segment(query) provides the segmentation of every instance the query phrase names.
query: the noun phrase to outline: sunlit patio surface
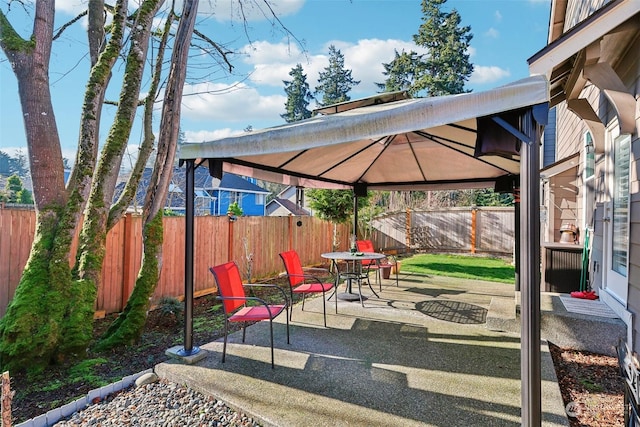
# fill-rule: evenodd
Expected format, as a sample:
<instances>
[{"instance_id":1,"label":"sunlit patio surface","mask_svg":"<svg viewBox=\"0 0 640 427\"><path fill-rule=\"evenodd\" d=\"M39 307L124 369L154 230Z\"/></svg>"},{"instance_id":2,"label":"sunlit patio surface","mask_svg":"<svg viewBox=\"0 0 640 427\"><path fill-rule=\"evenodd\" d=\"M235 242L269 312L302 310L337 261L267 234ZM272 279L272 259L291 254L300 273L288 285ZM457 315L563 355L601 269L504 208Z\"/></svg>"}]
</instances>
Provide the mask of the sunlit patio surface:
<instances>
[{"instance_id":1,"label":"sunlit patio surface","mask_svg":"<svg viewBox=\"0 0 640 427\"><path fill-rule=\"evenodd\" d=\"M333 299L327 303L327 328L323 327L322 304L319 298L308 299L303 312L300 305L294 306L291 327L291 344L287 346L284 316L274 325L275 343L275 369L270 369L269 324L264 322L248 327L246 341L242 345L240 332L230 335L225 363L221 364L222 340L210 343L193 343L208 353L207 357L193 366L174 361L156 365L156 371L159 375L220 399L257 419L263 425L288 426L521 426L520 339L518 334L490 331L485 324L492 297L514 298L513 285L401 273L398 287L394 278L383 281L382 290L373 282L378 298L364 285L362 292L367 298L362 306L359 300L350 302L339 300L337 315ZM542 343L542 425L567 427L568 423L548 348Z\"/></svg>"}]
</instances>

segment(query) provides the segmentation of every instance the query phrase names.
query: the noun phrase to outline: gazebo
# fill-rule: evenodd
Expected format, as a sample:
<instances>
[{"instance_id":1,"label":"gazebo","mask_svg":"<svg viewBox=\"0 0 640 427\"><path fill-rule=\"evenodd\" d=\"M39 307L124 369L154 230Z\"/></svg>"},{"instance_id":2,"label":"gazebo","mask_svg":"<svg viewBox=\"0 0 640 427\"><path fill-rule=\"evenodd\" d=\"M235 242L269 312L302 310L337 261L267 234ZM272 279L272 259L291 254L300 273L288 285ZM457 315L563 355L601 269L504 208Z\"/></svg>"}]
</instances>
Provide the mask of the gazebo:
<instances>
[{"instance_id":1,"label":"gazebo","mask_svg":"<svg viewBox=\"0 0 640 427\"><path fill-rule=\"evenodd\" d=\"M402 93L381 94L368 98L335 105L318 110L318 115L305 120L203 143L185 143L180 148L179 160L186 168L187 193L185 251L185 339L181 355L188 356L200 351L192 342L193 267L194 230L193 225L193 177L195 168L206 167L212 176L219 177L226 172L304 188L353 189L355 197L370 190L419 190L464 189L494 187L504 191L520 192L516 248L516 283L521 292L521 351L522 425L540 425L541 419L540 295L539 146L548 111L549 84L545 76L532 76L489 91L437 97L413 99Z\"/></svg>"}]
</instances>

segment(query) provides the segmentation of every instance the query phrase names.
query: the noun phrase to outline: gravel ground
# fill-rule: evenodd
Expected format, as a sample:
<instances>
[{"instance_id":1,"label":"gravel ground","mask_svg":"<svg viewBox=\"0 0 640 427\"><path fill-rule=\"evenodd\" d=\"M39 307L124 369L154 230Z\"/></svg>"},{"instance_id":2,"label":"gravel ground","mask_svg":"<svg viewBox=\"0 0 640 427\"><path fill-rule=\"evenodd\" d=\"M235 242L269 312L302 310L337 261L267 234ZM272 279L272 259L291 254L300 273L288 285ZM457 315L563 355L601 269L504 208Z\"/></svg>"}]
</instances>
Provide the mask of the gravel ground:
<instances>
[{"instance_id":1,"label":"gravel ground","mask_svg":"<svg viewBox=\"0 0 640 427\"><path fill-rule=\"evenodd\" d=\"M109 396L99 403L91 405L67 419L53 425L58 427L69 426L98 426L102 427L117 426L181 426L235 426L260 427L259 423L251 418L230 408L222 402L166 380L161 380L156 382L138 387L133 387Z\"/></svg>"}]
</instances>

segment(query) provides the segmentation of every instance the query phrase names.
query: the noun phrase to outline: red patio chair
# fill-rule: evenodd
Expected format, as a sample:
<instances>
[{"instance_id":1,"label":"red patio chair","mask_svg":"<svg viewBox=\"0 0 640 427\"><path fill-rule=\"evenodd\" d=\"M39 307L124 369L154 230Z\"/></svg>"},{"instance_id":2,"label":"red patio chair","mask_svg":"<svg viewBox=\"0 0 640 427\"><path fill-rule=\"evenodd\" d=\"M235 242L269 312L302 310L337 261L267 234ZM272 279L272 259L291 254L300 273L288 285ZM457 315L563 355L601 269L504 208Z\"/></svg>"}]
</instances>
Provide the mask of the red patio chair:
<instances>
[{"instance_id":1,"label":"red patio chair","mask_svg":"<svg viewBox=\"0 0 640 427\"><path fill-rule=\"evenodd\" d=\"M224 340L222 358L222 362L225 362L228 328L229 322L242 322L242 342L245 342L247 324L264 320L269 320L271 344L271 364L274 369L274 352L273 321L280 313L288 311L288 302L286 294L281 288L273 284L243 284L237 264L233 261L209 268L216 280L218 288L218 299L222 301L225 315L224 332ZM259 297L247 296L245 292L245 287L262 288L273 288L282 293L284 304L271 304ZM287 344L289 344L289 318L287 314Z\"/></svg>"},{"instance_id":2,"label":"red patio chair","mask_svg":"<svg viewBox=\"0 0 640 427\"><path fill-rule=\"evenodd\" d=\"M379 285L380 291L382 290L382 284L381 269L383 268L381 265L380 260L362 260L362 266L364 270L366 267L367 281L368 279L368 274L371 270L375 271L376 275L376 280ZM365 252L376 253L372 240L358 240L356 243L359 252ZM396 285L398 285L398 281L397 264L396 267ZM396 264L395 259L389 263ZM388 264L390 259L385 258Z\"/></svg>"},{"instance_id":3,"label":"red patio chair","mask_svg":"<svg viewBox=\"0 0 640 427\"><path fill-rule=\"evenodd\" d=\"M334 283L330 283L324 282L317 277L304 270L296 251L292 250L278 254L283 261L288 278L290 287L291 301L293 301L293 293L302 294L302 310L304 310L305 295L309 293L322 293L323 303L324 326L326 327L326 305L325 296L327 292L334 288ZM337 314L337 296L336 299L336 312ZM293 308L290 313L290 319L292 316ZM324 271L330 274L328 270L322 269Z\"/></svg>"}]
</instances>

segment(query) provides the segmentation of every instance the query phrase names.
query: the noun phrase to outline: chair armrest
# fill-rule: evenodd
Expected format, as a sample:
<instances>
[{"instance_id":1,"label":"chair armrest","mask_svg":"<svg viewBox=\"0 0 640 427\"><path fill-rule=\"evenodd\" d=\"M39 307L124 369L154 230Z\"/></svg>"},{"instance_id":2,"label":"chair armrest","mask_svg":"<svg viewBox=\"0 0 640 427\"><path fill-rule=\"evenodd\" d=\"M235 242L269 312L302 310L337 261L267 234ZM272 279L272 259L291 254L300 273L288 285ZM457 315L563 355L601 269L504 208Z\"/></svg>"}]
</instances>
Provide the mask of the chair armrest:
<instances>
[{"instance_id":1,"label":"chair armrest","mask_svg":"<svg viewBox=\"0 0 640 427\"><path fill-rule=\"evenodd\" d=\"M304 270L306 274L307 272L312 275L317 275L324 274L328 276L332 276L332 275L331 271L327 268L319 267L308 267L302 269Z\"/></svg>"},{"instance_id":2,"label":"chair armrest","mask_svg":"<svg viewBox=\"0 0 640 427\"><path fill-rule=\"evenodd\" d=\"M277 289L282 295L286 305L289 306L289 300L285 291L279 286L275 284L265 283L252 283L248 284L243 284L244 287L251 288L262 288ZM262 301L260 298L256 297L252 297L252 298L256 298Z\"/></svg>"},{"instance_id":3,"label":"chair armrest","mask_svg":"<svg viewBox=\"0 0 640 427\"><path fill-rule=\"evenodd\" d=\"M288 277L302 277L305 281L309 280L313 281L317 283L322 283L326 281L324 280L323 280L317 276L309 274L286 274L283 276ZM327 277L329 277L331 282L335 281L335 276L327 270L325 269L327 273Z\"/></svg>"}]
</instances>

